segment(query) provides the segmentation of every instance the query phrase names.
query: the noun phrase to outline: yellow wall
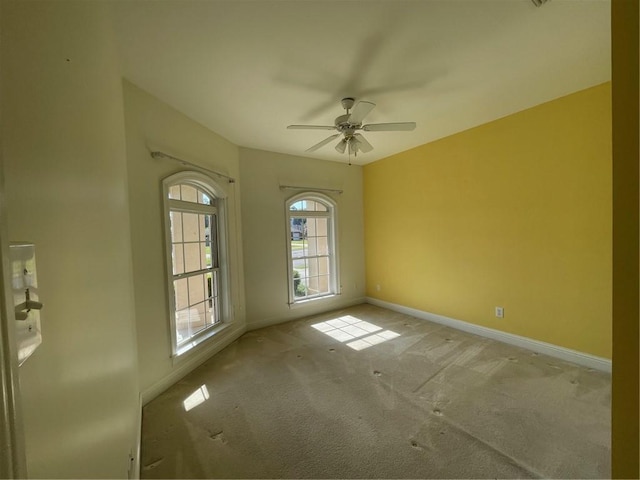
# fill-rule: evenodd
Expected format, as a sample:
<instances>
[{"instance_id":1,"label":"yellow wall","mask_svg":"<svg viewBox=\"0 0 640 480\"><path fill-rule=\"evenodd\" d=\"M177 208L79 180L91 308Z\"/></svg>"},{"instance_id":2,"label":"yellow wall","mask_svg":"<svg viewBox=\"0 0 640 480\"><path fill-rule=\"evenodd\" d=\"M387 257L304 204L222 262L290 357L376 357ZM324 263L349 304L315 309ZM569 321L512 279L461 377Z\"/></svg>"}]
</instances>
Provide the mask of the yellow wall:
<instances>
[{"instance_id":1,"label":"yellow wall","mask_svg":"<svg viewBox=\"0 0 640 480\"><path fill-rule=\"evenodd\" d=\"M364 166L365 233L367 296L491 328L611 359L611 97L611 84L606 83ZM505 308L505 318L499 320L494 314L495 305Z\"/></svg>"}]
</instances>

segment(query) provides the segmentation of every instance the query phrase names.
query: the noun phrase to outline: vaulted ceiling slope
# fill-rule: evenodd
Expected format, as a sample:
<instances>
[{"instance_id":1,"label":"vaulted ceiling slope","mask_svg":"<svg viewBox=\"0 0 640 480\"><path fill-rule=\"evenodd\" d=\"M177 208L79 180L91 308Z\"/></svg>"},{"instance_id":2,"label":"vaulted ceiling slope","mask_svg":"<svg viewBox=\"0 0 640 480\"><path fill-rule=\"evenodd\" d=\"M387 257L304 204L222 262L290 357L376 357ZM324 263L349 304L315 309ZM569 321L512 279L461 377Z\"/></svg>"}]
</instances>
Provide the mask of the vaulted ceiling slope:
<instances>
[{"instance_id":1,"label":"vaulted ceiling slope","mask_svg":"<svg viewBox=\"0 0 640 480\"><path fill-rule=\"evenodd\" d=\"M344 113L339 99L349 96L378 104L367 117L365 123L416 121L417 127L413 132L365 132L374 149L368 153L359 153L355 163L364 164L610 80L610 2L606 0L552 0L538 8L529 0L459 0L449 1L413 0L321 1L257 0L201 0L116 2L112 4L115 27L125 77L239 146L335 161L346 161L346 154L338 154L331 143L310 154L304 151L333 132L285 129L288 124L333 125L335 117Z\"/></svg>"}]
</instances>

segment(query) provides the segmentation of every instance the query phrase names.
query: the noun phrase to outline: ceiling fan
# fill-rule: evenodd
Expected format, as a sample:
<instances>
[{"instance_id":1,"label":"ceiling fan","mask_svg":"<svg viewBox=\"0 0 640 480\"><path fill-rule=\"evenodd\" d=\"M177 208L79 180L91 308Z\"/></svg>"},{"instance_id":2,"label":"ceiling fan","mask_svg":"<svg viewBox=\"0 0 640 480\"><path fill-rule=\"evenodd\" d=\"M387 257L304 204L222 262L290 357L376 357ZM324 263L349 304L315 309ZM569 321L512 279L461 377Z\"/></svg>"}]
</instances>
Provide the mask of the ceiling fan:
<instances>
[{"instance_id":1,"label":"ceiling fan","mask_svg":"<svg viewBox=\"0 0 640 480\"><path fill-rule=\"evenodd\" d=\"M410 131L414 130L416 126L416 122L399 122L393 123L361 124L366 115L376 106L373 102L361 101L355 104L355 99L351 97L341 99L341 103L347 114L340 115L336 118L333 126L311 125L288 125L287 129L333 130L339 131L307 149L306 152L312 152L317 150L342 135L343 138L336 144L335 149L340 153L347 151L349 155L353 154L355 157L359 151L365 153L370 151L374 148L365 138L362 134L356 132L360 130L367 131Z\"/></svg>"}]
</instances>

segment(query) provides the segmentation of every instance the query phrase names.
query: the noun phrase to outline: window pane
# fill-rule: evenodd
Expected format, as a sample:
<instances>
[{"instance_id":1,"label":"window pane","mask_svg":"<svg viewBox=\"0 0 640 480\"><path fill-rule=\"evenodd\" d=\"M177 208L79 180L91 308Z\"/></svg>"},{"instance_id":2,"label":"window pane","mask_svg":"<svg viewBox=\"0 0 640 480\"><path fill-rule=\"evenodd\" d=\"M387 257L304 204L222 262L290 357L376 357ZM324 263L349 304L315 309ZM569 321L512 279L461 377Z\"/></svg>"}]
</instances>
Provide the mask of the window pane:
<instances>
[{"instance_id":1,"label":"window pane","mask_svg":"<svg viewBox=\"0 0 640 480\"><path fill-rule=\"evenodd\" d=\"M194 213L183 213L182 216L184 238L184 242L199 241L199 226L198 219L199 215Z\"/></svg>"},{"instance_id":2,"label":"window pane","mask_svg":"<svg viewBox=\"0 0 640 480\"><path fill-rule=\"evenodd\" d=\"M302 273L304 277L309 277L309 260L310 259L306 258L304 260L304 270Z\"/></svg>"},{"instance_id":3,"label":"window pane","mask_svg":"<svg viewBox=\"0 0 640 480\"><path fill-rule=\"evenodd\" d=\"M214 285L213 284L212 273L206 273L205 275L206 293L206 297L209 298L213 296L215 292L213 290Z\"/></svg>"},{"instance_id":4,"label":"window pane","mask_svg":"<svg viewBox=\"0 0 640 480\"><path fill-rule=\"evenodd\" d=\"M177 342L179 343L187 339L191 336L189 328L189 309L176 311L175 319L176 317L176 330Z\"/></svg>"},{"instance_id":5,"label":"window pane","mask_svg":"<svg viewBox=\"0 0 640 480\"><path fill-rule=\"evenodd\" d=\"M314 276L308 279L308 295L315 295L319 293L318 286L318 278Z\"/></svg>"},{"instance_id":6,"label":"window pane","mask_svg":"<svg viewBox=\"0 0 640 480\"><path fill-rule=\"evenodd\" d=\"M290 211L320 211L324 212L328 211L327 206L320 202L312 200L299 200L290 206Z\"/></svg>"},{"instance_id":7,"label":"window pane","mask_svg":"<svg viewBox=\"0 0 640 480\"><path fill-rule=\"evenodd\" d=\"M211 256L209 252L211 247L207 247L205 243L201 241L200 245L200 249L201 269L211 268Z\"/></svg>"},{"instance_id":8,"label":"window pane","mask_svg":"<svg viewBox=\"0 0 640 480\"><path fill-rule=\"evenodd\" d=\"M183 244L177 244L172 246L172 252L173 274L175 275L179 274L184 273L184 265Z\"/></svg>"},{"instance_id":9,"label":"window pane","mask_svg":"<svg viewBox=\"0 0 640 480\"><path fill-rule=\"evenodd\" d=\"M189 304L188 299L188 287L186 279L180 279L173 282L174 286L175 304L176 310L179 310L187 308Z\"/></svg>"},{"instance_id":10,"label":"window pane","mask_svg":"<svg viewBox=\"0 0 640 480\"><path fill-rule=\"evenodd\" d=\"M328 244L328 237L324 236L321 236L316 238L318 255L326 255L329 253Z\"/></svg>"},{"instance_id":11,"label":"window pane","mask_svg":"<svg viewBox=\"0 0 640 480\"><path fill-rule=\"evenodd\" d=\"M299 258L303 256L303 247L302 243L304 243L300 240L295 240L291 241L291 250L292 258L297 259L295 258Z\"/></svg>"},{"instance_id":12,"label":"window pane","mask_svg":"<svg viewBox=\"0 0 640 480\"><path fill-rule=\"evenodd\" d=\"M204 303L201 303L191 307L189 310L190 315L189 316L191 333L192 335L203 329L206 325L205 318L205 308Z\"/></svg>"},{"instance_id":13,"label":"window pane","mask_svg":"<svg viewBox=\"0 0 640 480\"><path fill-rule=\"evenodd\" d=\"M315 237L316 233L316 219L314 218L305 218L304 227L305 225L305 237Z\"/></svg>"},{"instance_id":14,"label":"window pane","mask_svg":"<svg viewBox=\"0 0 640 480\"><path fill-rule=\"evenodd\" d=\"M211 280L212 280L211 299L207 304L210 306L212 318L213 323L221 323L220 298L220 286L218 272L214 270Z\"/></svg>"},{"instance_id":15,"label":"window pane","mask_svg":"<svg viewBox=\"0 0 640 480\"><path fill-rule=\"evenodd\" d=\"M210 249L209 249L211 265L215 268L219 267L219 246L217 236L217 215L210 215L209 220L208 237L204 236L209 239L209 243Z\"/></svg>"},{"instance_id":16,"label":"window pane","mask_svg":"<svg viewBox=\"0 0 640 480\"><path fill-rule=\"evenodd\" d=\"M290 210L294 211L295 210L299 211L304 209L303 202L301 201L297 201L299 202L295 202L292 206L291 204Z\"/></svg>"},{"instance_id":17,"label":"window pane","mask_svg":"<svg viewBox=\"0 0 640 480\"><path fill-rule=\"evenodd\" d=\"M214 297L210 302L206 302L205 306L206 308L207 322L213 325L220 323L220 318L219 301L218 297Z\"/></svg>"},{"instance_id":18,"label":"window pane","mask_svg":"<svg viewBox=\"0 0 640 480\"><path fill-rule=\"evenodd\" d=\"M310 277L317 276L319 272L318 271L318 259L316 258L310 258L307 260L308 268L308 276Z\"/></svg>"},{"instance_id":19,"label":"window pane","mask_svg":"<svg viewBox=\"0 0 640 480\"><path fill-rule=\"evenodd\" d=\"M208 223L204 220L207 216L208 215L199 214L198 217L198 224L199 222L198 231L198 236L199 234L198 240L200 241L204 241L206 240L205 235L206 237L206 229L205 224Z\"/></svg>"},{"instance_id":20,"label":"window pane","mask_svg":"<svg viewBox=\"0 0 640 480\"><path fill-rule=\"evenodd\" d=\"M205 321L207 325L211 325L215 324L215 318L213 306L213 301L208 301L206 302L205 303Z\"/></svg>"},{"instance_id":21,"label":"window pane","mask_svg":"<svg viewBox=\"0 0 640 480\"><path fill-rule=\"evenodd\" d=\"M329 293L330 289L329 288L330 283L329 280L330 279L329 275L322 275L318 277L318 287L319 293Z\"/></svg>"},{"instance_id":22,"label":"window pane","mask_svg":"<svg viewBox=\"0 0 640 480\"><path fill-rule=\"evenodd\" d=\"M204 320L206 325L209 326L213 324L213 319L211 313L210 301L208 299L207 301L203 303L205 311L204 316Z\"/></svg>"},{"instance_id":23,"label":"window pane","mask_svg":"<svg viewBox=\"0 0 640 480\"><path fill-rule=\"evenodd\" d=\"M292 278L291 280L293 284L293 288L295 292L297 286L300 282L301 276L302 278L301 270L299 269L294 269L292 274Z\"/></svg>"},{"instance_id":24,"label":"window pane","mask_svg":"<svg viewBox=\"0 0 640 480\"><path fill-rule=\"evenodd\" d=\"M307 219L299 217L291 217L290 222L291 240L300 240L306 237L306 223Z\"/></svg>"},{"instance_id":25,"label":"window pane","mask_svg":"<svg viewBox=\"0 0 640 480\"><path fill-rule=\"evenodd\" d=\"M207 243L211 241L211 228L214 222L214 216L210 215L206 215L204 219L205 226L204 231L204 239Z\"/></svg>"},{"instance_id":26,"label":"window pane","mask_svg":"<svg viewBox=\"0 0 640 480\"><path fill-rule=\"evenodd\" d=\"M329 274L329 267L330 263L328 257L317 258L318 264L318 274L321 275L325 275Z\"/></svg>"},{"instance_id":27,"label":"window pane","mask_svg":"<svg viewBox=\"0 0 640 480\"><path fill-rule=\"evenodd\" d=\"M170 187L169 188L168 198L180 200L180 187L179 185L175 185Z\"/></svg>"},{"instance_id":28,"label":"window pane","mask_svg":"<svg viewBox=\"0 0 640 480\"><path fill-rule=\"evenodd\" d=\"M211 297L219 297L220 289L219 291L220 287L219 275L217 271L214 271L212 276L212 288Z\"/></svg>"},{"instance_id":29,"label":"window pane","mask_svg":"<svg viewBox=\"0 0 640 480\"><path fill-rule=\"evenodd\" d=\"M199 303L204 302L205 298L204 281L204 275L197 275L188 278L189 300L189 305L192 306Z\"/></svg>"},{"instance_id":30,"label":"window pane","mask_svg":"<svg viewBox=\"0 0 640 480\"><path fill-rule=\"evenodd\" d=\"M170 222L171 236L172 242L181 242L183 237L182 234L182 213L174 211L170 211Z\"/></svg>"},{"instance_id":31,"label":"window pane","mask_svg":"<svg viewBox=\"0 0 640 480\"><path fill-rule=\"evenodd\" d=\"M211 205L212 201L210 196L204 192L200 190L197 190L198 203L207 205Z\"/></svg>"},{"instance_id":32,"label":"window pane","mask_svg":"<svg viewBox=\"0 0 640 480\"><path fill-rule=\"evenodd\" d=\"M184 245L184 250L185 272L191 272L199 270L201 269L200 252L199 243L188 243Z\"/></svg>"},{"instance_id":33,"label":"window pane","mask_svg":"<svg viewBox=\"0 0 640 480\"><path fill-rule=\"evenodd\" d=\"M211 243L213 244L210 248L209 246L210 253L210 257L209 261L212 268L219 268L220 264L219 263L219 255L216 244Z\"/></svg>"},{"instance_id":34,"label":"window pane","mask_svg":"<svg viewBox=\"0 0 640 480\"><path fill-rule=\"evenodd\" d=\"M215 324L217 324L221 322L220 301L220 297L214 297L213 301L213 305L212 309L213 313L213 320Z\"/></svg>"},{"instance_id":35,"label":"window pane","mask_svg":"<svg viewBox=\"0 0 640 480\"><path fill-rule=\"evenodd\" d=\"M309 256L313 256L317 255L317 245L316 238L314 237L309 237L307 241L308 246L307 244L308 254Z\"/></svg>"},{"instance_id":36,"label":"window pane","mask_svg":"<svg viewBox=\"0 0 640 480\"><path fill-rule=\"evenodd\" d=\"M319 218L314 220L316 220L316 229L314 235L317 236L328 236L328 223L329 219L325 218Z\"/></svg>"},{"instance_id":37,"label":"window pane","mask_svg":"<svg viewBox=\"0 0 640 480\"><path fill-rule=\"evenodd\" d=\"M306 296L307 292L307 278L300 275L294 275L293 281L294 287L294 293L295 297L302 297Z\"/></svg>"},{"instance_id":38,"label":"window pane","mask_svg":"<svg viewBox=\"0 0 640 480\"><path fill-rule=\"evenodd\" d=\"M197 189L191 186L187 185L182 184L184 185L181 185L181 198L183 201L194 202L192 203L197 203Z\"/></svg>"}]
</instances>

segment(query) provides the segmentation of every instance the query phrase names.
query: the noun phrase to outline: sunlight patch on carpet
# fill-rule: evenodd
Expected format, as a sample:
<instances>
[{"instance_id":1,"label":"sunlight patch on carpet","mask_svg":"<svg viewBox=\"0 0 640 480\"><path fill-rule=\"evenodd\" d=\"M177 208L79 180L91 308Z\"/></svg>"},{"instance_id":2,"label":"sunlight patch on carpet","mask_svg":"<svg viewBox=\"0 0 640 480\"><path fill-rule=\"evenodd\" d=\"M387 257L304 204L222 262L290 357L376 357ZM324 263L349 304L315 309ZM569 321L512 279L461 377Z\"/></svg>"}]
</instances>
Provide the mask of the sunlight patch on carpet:
<instances>
[{"instance_id":1,"label":"sunlight patch on carpet","mask_svg":"<svg viewBox=\"0 0 640 480\"><path fill-rule=\"evenodd\" d=\"M209 393L206 385L203 385L200 387L190 395L183 401L184 410L189 411L209 399Z\"/></svg>"},{"instance_id":2,"label":"sunlight patch on carpet","mask_svg":"<svg viewBox=\"0 0 640 480\"><path fill-rule=\"evenodd\" d=\"M362 350L400 336L400 334L390 330L384 330L380 327L372 323L361 320L356 317L349 315L344 316L311 325L313 328L343 343L348 342L346 345L355 350Z\"/></svg>"}]
</instances>

